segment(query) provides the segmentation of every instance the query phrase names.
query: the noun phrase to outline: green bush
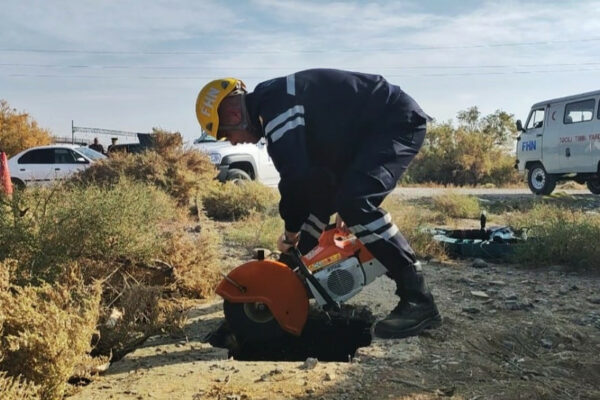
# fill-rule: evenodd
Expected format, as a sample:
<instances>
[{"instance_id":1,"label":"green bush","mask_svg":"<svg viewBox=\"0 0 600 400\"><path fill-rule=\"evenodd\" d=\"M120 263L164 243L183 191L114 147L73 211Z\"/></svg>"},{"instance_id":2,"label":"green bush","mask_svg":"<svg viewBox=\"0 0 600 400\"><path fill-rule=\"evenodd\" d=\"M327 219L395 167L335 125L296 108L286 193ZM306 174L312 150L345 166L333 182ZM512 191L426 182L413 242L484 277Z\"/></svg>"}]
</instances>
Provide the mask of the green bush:
<instances>
[{"instance_id":1,"label":"green bush","mask_svg":"<svg viewBox=\"0 0 600 400\"><path fill-rule=\"evenodd\" d=\"M433 197L433 206L436 211L446 216L453 218L478 218L481 212L479 202L479 201L475 196L461 195L454 192L447 192L447 193Z\"/></svg>"},{"instance_id":2,"label":"green bush","mask_svg":"<svg viewBox=\"0 0 600 400\"><path fill-rule=\"evenodd\" d=\"M600 257L600 247L594 245L594 239L600 237L600 215L544 204L537 204L530 212L515 214L509 218L510 225L518 229L526 229L529 240L517 249L516 254L517 261L537 265L548 265L557 264L577 268L597 268Z\"/></svg>"},{"instance_id":3,"label":"green bush","mask_svg":"<svg viewBox=\"0 0 600 400\"><path fill-rule=\"evenodd\" d=\"M217 220L236 220L250 215L253 211L272 215L276 213L277 207L278 195L276 191L261 184L256 182L246 182L239 184L231 182L226 183L213 188L204 196L202 200L204 208L208 216Z\"/></svg>"},{"instance_id":4,"label":"green bush","mask_svg":"<svg viewBox=\"0 0 600 400\"><path fill-rule=\"evenodd\" d=\"M490 183L498 186L520 182L522 178L514 168L514 156L510 154L511 144L516 132L513 116L499 110L485 117L481 117L477 107L458 113L458 126L454 126L451 121L443 123L434 123L429 126L423 147L409 167L403 182L425 183L430 182L447 185L478 185Z\"/></svg>"},{"instance_id":5,"label":"green bush","mask_svg":"<svg viewBox=\"0 0 600 400\"><path fill-rule=\"evenodd\" d=\"M22 278L28 276L51 281L60 273L60 263L83 258L105 261L120 259L130 259L138 261L146 261L159 254L162 242L160 226L176 218L178 213L175 203L164 193L146 185L121 180L112 187L86 186L56 186L50 189L32 189L19 194L10 208L5 205L0 213L0 259L13 258L20 261Z\"/></svg>"}]
</instances>

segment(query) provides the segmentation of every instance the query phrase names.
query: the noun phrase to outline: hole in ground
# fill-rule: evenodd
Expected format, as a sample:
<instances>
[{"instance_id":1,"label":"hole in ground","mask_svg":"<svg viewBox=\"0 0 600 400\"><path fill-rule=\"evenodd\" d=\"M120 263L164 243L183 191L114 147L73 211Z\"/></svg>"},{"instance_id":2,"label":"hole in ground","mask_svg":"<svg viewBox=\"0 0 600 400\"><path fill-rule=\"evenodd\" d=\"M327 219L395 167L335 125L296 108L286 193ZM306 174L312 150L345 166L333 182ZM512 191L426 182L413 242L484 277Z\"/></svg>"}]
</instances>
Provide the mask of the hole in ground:
<instances>
[{"instance_id":1,"label":"hole in ground","mask_svg":"<svg viewBox=\"0 0 600 400\"><path fill-rule=\"evenodd\" d=\"M240 361L303 361L310 357L323 361L349 362L358 348L369 346L372 340L370 328L375 319L367 309L360 310L344 305L343 315L333 315L329 317L323 312L312 311L303 330L302 335L298 337L287 333L276 339L267 342L253 343L244 343L238 340L225 321L217 330L207 336L206 340L213 346L229 349L229 356Z\"/></svg>"}]
</instances>

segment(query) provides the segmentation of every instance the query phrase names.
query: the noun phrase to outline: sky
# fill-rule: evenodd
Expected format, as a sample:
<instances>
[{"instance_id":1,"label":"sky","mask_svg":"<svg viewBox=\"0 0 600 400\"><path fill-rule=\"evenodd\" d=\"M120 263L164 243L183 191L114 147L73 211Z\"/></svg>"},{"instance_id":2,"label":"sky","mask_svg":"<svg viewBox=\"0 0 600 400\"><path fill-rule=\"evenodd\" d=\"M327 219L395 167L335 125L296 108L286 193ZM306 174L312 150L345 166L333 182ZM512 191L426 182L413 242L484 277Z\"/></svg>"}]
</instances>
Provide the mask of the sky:
<instances>
[{"instance_id":1,"label":"sky","mask_svg":"<svg viewBox=\"0 0 600 400\"><path fill-rule=\"evenodd\" d=\"M454 119L458 111L476 105L484 115L501 109L524 121L533 102L600 89L600 1L525 1L425 0L413 1L235 0L51 0L3 0L0 15L0 97L19 111L27 112L43 127L50 129L55 136L71 136L71 125L147 133L154 127L181 132L187 141L201 135L195 114L195 99L202 86L213 79L230 76L242 79L250 90L259 82L309 68L334 68L381 74L415 98L425 111L439 121Z\"/></svg>"}]
</instances>

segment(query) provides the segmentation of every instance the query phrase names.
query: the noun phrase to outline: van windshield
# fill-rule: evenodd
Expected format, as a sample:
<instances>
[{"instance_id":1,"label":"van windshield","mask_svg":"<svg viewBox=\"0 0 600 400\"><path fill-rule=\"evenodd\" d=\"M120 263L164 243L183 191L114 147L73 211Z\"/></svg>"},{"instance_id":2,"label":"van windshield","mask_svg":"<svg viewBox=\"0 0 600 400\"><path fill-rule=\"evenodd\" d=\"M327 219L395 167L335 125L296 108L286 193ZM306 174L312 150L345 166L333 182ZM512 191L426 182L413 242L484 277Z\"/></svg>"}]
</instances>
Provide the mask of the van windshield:
<instances>
[{"instance_id":1,"label":"van windshield","mask_svg":"<svg viewBox=\"0 0 600 400\"><path fill-rule=\"evenodd\" d=\"M540 109L532 110L526 128L526 130L541 128L543 125L544 117L545 113L543 108Z\"/></svg>"}]
</instances>

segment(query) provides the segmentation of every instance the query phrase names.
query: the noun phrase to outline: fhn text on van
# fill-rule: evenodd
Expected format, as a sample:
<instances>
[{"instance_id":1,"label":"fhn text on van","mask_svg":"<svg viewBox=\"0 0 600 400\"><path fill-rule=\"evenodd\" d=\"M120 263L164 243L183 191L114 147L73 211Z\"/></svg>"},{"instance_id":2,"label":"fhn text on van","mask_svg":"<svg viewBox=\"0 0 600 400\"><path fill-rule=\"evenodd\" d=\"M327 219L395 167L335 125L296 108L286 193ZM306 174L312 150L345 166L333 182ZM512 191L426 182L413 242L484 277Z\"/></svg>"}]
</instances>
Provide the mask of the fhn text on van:
<instances>
[{"instance_id":1,"label":"fhn text on van","mask_svg":"<svg viewBox=\"0 0 600 400\"><path fill-rule=\"evenodd\" d=\"M536 150L536 141L534 140L530 141L526 141L522 142L522 151L532 151Z\"/></svg>"}]
</instances>

